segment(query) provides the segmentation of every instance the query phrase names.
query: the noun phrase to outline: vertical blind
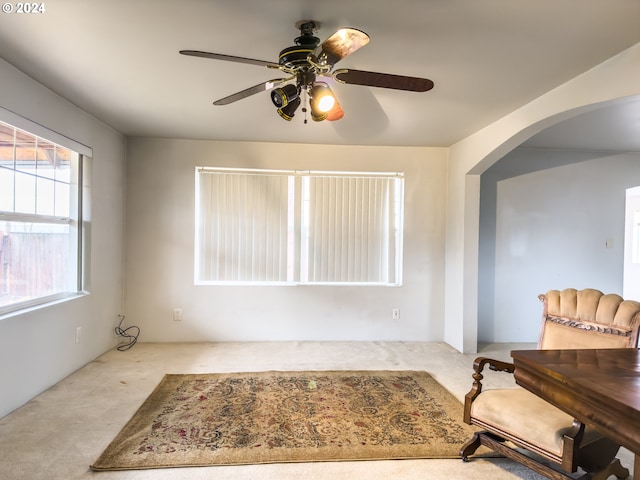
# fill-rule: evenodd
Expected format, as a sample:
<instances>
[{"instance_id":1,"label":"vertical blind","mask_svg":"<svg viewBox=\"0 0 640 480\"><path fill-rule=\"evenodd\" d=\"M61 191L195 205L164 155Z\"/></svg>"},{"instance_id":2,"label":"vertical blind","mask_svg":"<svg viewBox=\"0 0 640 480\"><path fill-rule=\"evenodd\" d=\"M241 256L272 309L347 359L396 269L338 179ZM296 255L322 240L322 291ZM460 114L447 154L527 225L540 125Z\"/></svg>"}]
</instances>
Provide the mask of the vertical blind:
<instances>
[{"instance_id":1,"label":"vertical blind","mask_svg":"<svg viewBox=\"0 0 640 480\"><path fill-rule=\"evenodd\" d=\"M403 178L401 174L338 173L252 170L238 171L200 167L196 170L196 246L195 283L298 283L399 284L401 280Z\"/></svg>"},{"instance_id":2,"label":"vertical blind","mask_svg":"<svg viewBox=\"0 0 640 480\"><path fill-rule=\"evenodd\" d=\"M216 172L204 170L199 173L199 240L200 261L197 265L199 280L226 281L260 281L287 282L288 177L283 175Z\"/></svg>"}]
</instances>

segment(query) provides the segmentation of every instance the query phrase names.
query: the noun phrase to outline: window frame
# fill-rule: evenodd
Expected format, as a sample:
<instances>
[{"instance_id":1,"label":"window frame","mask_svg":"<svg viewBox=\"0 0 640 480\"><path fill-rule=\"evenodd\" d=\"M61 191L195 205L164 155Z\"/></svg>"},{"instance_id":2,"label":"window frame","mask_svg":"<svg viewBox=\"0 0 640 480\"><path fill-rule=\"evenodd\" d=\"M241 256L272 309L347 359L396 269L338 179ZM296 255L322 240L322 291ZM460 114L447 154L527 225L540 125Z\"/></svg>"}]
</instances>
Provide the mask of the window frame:
<instances>
[{"instance_id":1,"label":"window frame","mask_svg":"<svg viewBox=\"0 0 640 480\"><path fill-rule=\"evenodd\" d=\"M405 181L403 172L349 171L286 170L276 169L232 168L203 166L196 166L195 171L195 217L194 240L194 285L255 285L294 286L307 285L330 286L401 286L403 282L403 253L404 215L404 185ZM200 237L202 227L200 218L201 214L201 194L200 177L201 173L215 173L256 174L288 176L289 182L287 209L288 233L286 252L288 273L286 280L219 280L203 279L200 274L200 268L203 245ZM308 226L303 223L308 212L304 206L304 181L317 177L358 178L362 179L371 178L393 180L393 197L387 207L393 209L392 222L392 260L385 265L393 270L389 275L392 280L368 281L318 280L309 280L308 273L303 271L306 262L303 256L305 252L305 236L308 232Z\"/></svg>"},{"instance_id":2,"label":"window frame","mask_svg":"<svg viewBox=\"0 0 640 480\"><path fill-rule=\"evenodd\" d=\"M84 166L88 158L94 156L91 148L45 127L5 108L0 107L0 121L16 129L43 141L71 151L75 158L70 161L70 177L67 182L69 190L69 215L46 214L0 211L0 221L39 225L47 224L68 225L69 256L68 265L72 276L68 285L63 291L19 301L0 306L0 319L20 314L37 308L41 308L84 295L88 292L84 289L88 282L85 258L86 245L85 224L84 220L85 190Z\"/></svg>"}]
</instances>

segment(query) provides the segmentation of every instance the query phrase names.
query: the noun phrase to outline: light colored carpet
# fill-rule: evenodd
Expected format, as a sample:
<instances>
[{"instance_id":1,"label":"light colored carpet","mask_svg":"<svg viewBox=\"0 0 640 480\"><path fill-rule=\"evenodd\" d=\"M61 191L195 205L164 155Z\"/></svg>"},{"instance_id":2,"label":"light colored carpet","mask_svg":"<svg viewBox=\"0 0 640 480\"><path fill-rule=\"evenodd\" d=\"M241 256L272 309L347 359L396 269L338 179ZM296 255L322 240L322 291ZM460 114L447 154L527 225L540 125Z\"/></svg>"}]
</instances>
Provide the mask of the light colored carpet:
<instances>
[{"instance_id":1,"label":"light colored carpet","mask_svg":"<svg viewBox=\"0 0 640 480\"><path fill-rule=\"evenodd\" d=\"M92 472L88 467L102 452L167 373L194 373L279 370L388 370L425 370L461 401L471 384L471 365L476 355L463 355L446 345L433 343L372 342L344 343L300 342L257 343L167 344L138 344L126 352L110 351L65 379L24 406L0 420L0 477L4 480L35 480L39 479L82 480L211 480L275 480L304 478L310 480L386 480L390 478L408 480L438 479L469 480L542 480L541 476L507 459L478 459L465 463L458 459L397 460L271 464L238 466L192 467L175 469ZM481 348L482 355L508 360L511 348L533 348L528 345L491 345ZM500 386L507 384L503 374L489 372L485 378ZM626 467L633 467L633 455L624 449L619 456Z\"/></svg>"}]
</instances>

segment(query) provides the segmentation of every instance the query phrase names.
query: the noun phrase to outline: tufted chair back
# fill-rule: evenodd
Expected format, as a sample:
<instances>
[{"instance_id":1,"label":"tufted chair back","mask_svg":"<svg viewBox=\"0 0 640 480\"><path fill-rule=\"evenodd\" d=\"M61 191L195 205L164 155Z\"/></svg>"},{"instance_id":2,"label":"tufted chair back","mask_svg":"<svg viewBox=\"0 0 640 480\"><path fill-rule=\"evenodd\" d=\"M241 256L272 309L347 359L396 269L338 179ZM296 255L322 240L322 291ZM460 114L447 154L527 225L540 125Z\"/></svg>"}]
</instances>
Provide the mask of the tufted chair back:
<instances>
[{"instance_id":1,"label":"tufted chair back","mask_svg":"<svg viewBox=\"0 0 640 480\"><path fill-rule=\"evenodd\" d=\"M561 291L552 290L538 297L544 303L541 332L538 343L538 349L599 348L621 348L638 347L638 327L640 323L640 301L625 300L616 294L603 294L600 290L590 289L578 290L569 288Z\"/></svg>"}]
</instances>

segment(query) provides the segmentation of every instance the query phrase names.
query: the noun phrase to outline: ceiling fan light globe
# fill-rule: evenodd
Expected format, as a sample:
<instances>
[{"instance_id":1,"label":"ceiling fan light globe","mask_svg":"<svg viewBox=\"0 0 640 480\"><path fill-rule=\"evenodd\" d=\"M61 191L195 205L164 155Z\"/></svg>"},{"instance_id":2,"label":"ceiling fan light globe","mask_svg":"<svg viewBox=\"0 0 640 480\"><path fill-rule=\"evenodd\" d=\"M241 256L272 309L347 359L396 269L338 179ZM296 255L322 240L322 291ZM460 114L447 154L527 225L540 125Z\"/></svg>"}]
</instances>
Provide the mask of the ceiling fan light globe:
<instances>
[{"instance_id":1,"label":"ceiling fan light globe","mask_svg":"<svg viewBox=\"0 0 640 480\"><path fill-rule=\"evenodd\" d=\"M316 122L318 122L323 121L327 119L328 114L325 112L313 111L315 110L311 109L311 118Z\"/></svg>"},{"instance_id":2,"label":"ceiling fan light globe","mask_svg":"<svg viewBox=\"0 0 640 480\"><path fill-rule=\"evenodd\" d=\"M323 95L318 101L318 110L322 112L329 112L334 107L335 103L335 98L331 95Z\"/></svg>"},{"instance_id":3,"label":"ceiling fan light globe","mask_svg":"<svg viewBox=\"0 0 640 480\"><path fill-rule=\"evenodd\" d=\"M327 113L327 118L325 118L329 121L336 121L342 119L344 116L344 112L339 103L336 100L336 102L333 109Z\"/></svg>"},{"instance_id":4,"label":"ceiling fan light globe","mask_svg":"<svg viewBox=\"0 0 640 480\"><path fill-rule=\"evenodd\" d=\"M291 102L298 98L298 94L297 87L292 84L288 84L278 88L272 90L271 95L272 103L278 108L284 108Z\"/></svg>"},{"instance_id":5,"label":"ceiling fan light globe","mask_svg":"<svg viewBox=\"0 0 640 480\"><path fill-rule=\"evenodd\" d=\"M302 100L298 97L292 101L285 106L277 109L277 113L281 116L280 117L287 121L291 121L294 116L295 116L295 112L300 105Z\"/></svg>"},{"instance_id":6,"label":"ceiling fan light globe","mask_svg":"<svg viewBox=\"0 0 640 480\"><path fill-rule=\"evenodd\" d=\"M335 96L327 84L319 82L314 85L309 94L310 98L310 104L312 116L313 119L319 121L323 120L327 117L327 113L332 110L336 102Z\"/></svg>"}]
</instances>

